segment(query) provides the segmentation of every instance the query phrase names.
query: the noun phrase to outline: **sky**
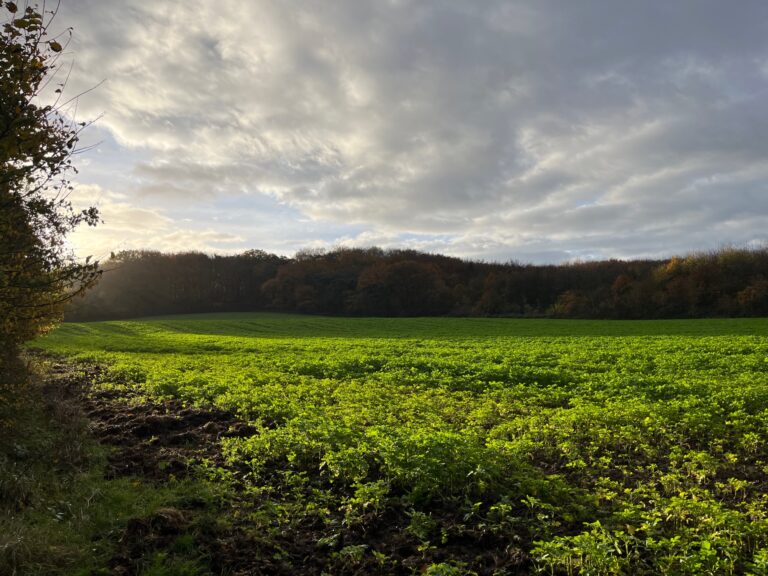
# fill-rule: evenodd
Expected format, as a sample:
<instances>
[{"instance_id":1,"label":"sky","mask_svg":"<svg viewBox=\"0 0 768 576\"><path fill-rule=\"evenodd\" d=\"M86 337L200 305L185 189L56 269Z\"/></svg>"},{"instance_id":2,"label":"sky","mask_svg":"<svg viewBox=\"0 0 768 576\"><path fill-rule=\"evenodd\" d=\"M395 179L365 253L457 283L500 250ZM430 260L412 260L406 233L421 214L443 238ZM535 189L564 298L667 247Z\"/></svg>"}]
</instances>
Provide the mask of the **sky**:
<instances>
[{"instance_id":1,"label":"sky","mask_svg":"<svg viewBox=\"0 0 768 576\"><path fill-rule=\"evenodd\" d=\"M75 232L69 240L78 255L102 258L114 251L145 248L227 254L254 248L289 255L301 249L364 246L411 248L481 260L543 263L593 259L660 257L727 246L765 246L768 239L768 3L763 0L646 0L639 2L596 0L457 1L453 0L130 0L63 0L55 26L74 28L66 53L72 66L66 93L84 93L77 101L77 120L98 119L84 134L81 145L95 147L77 156L75 204L99 206L104 224Z\"/></svg>"}]
</instances>

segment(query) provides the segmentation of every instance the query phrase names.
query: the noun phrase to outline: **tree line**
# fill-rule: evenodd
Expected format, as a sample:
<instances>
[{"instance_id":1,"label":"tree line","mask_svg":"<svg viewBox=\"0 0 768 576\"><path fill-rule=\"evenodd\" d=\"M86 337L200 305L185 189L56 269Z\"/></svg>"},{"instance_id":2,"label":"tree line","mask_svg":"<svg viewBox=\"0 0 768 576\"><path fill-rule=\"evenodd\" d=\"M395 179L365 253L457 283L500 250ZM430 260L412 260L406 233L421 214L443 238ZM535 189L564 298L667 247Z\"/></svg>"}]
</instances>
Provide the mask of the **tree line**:
<instances>
[{"instance_id":1,"label":"tree line","mask_svg":"<svg viewBox=\"0 0 768 576\"><path fill-rule=\"evenodd\" d=\"M409 250L384 250L377 248L339 248L328 251L301 251L291 259L255 249L233 256L124 250L102 263L103 274L97 286L69 305L66 315L69 320L115 319L164 314L213 312L272 311L330 315L385 316L435 316L439 315L638 319L768 315L768 248L752 249L729 248L662 260L607 260L548 265L479 262Z\"/></svg>"}]
</instances>

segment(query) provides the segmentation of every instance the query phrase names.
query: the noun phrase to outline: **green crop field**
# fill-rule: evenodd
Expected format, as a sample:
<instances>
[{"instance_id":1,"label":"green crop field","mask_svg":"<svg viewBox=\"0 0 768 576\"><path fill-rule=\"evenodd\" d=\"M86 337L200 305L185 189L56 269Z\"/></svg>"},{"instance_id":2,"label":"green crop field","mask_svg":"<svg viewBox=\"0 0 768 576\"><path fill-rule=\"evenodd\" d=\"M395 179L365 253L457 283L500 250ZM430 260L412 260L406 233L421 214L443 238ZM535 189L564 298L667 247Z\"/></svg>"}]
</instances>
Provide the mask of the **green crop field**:
<instances>
[{"instance_id":1,"label":"green crop field","mask_svg":"<svg viewBox=\"0 0 768 576\"><path fill-rule=\"evenodd\" d=\"M266 554L278 555L291 533L311 538L317 555L327 557L337 573L514 574L768 574L768 320L584 321L482 319L350 319L258 314L222 314L65 325L36 343L43 348L109 366L101 385L138 388L150 396L173 397L195 405L215 405L233 411L254 425L254 435L220 441L228 465L205 471L222 482L237 482L252 505L243 521L260 538Z\"/></svg>"}]
</instances>

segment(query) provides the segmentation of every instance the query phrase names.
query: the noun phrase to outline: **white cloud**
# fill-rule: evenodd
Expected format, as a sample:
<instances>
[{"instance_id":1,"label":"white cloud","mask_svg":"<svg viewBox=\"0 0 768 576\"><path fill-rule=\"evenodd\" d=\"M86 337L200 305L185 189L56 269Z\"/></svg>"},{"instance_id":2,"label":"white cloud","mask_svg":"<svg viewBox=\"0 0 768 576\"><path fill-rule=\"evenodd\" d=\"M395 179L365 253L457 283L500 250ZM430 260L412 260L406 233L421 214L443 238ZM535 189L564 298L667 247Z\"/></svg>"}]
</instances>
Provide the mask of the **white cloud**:
<instances>
[{"instance_id":1,"label":"white cloud","mask_svg":"<svg viewBox=\"0 0 768 576\"><path fill-rule=\"evenodd\" d=\"M124 250L162 246L163 250L178 252L186 251L229 252L243 249L245 238L236 234L201 227L198 223L173 219L159 210L147 209L125 202L124 195L100 188L94 185L79 185L72 199L74 207L93 205L98 207L102 223L96 227L80 227L71 235L69 240L76 253L82 256L90 255L98 259L104 259L112 252Z\"/></svg>"},{"instance_id":2,"label":"white cloud","mask_svg":"<svg viewBox=\"0 0 768 576\"><path fill-rule=\"evenodd\" d=\"M361 235L339 231L335 238L292 235L295 246L335 241L414 245L481 257L568 258L570 254L605 256L654 255L766 238L768 201L764 166L768 151L768 118L765 114L768 5L761 0L745 0L735 5L712 0L654 1L630 4L605 0L572 3L547 0L471 3L437 1L381 2L350 0L321 4L308 0L241 2L84 0L63 5L61 18L75 27L73 92L107 79L103 86L81 98L81 116L105 115L101 123L123 149L141 153L141 159L126 160L121 188L127 202L175 220L173 203L211 205L228 198L270 197L317 222L354 224L365 229ZM181 240L161 234L150 239L169 250ZM136 216L128 207L112 204L128 221ZM261 239L239 231L235 236L247 243ZM200 230L214 223L199 221Z\"/></svg>"}]
</instances>

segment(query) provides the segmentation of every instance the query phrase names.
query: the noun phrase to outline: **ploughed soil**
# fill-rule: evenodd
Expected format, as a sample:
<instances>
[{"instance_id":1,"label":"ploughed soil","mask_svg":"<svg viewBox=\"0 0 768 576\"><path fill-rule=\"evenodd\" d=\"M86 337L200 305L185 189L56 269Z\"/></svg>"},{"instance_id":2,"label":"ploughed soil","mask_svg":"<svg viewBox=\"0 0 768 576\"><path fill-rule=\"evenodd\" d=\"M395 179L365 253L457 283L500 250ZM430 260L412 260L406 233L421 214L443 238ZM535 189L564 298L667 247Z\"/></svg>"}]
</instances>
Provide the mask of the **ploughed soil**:
<instances>
[{"instance_id":1,"label":"ploughed soil","mask_svg":"<svg viewBox=\"0 0 768 576\"><path fill-rule=\"evenodd\" d=\"M127 402L133 394L123 391L104 390L91 392L83 401L84 412L90 421L93 434L103 443L115 447L109 458L108 477L137 476L158 481L167 481L172 477L182 477L190 473L191 466L207 459L214 465L223 465L218 446L220 438L253 435L254 429L225 411L213 409L189 408L176 401L149 401L145 399L136 404Z\"/></svg>"},{"instance_id":2,"label":"ploughed soil","mask_svg":"<svg viewBox=\"0 0 768 576\"><path fill-rule=\"evenodd\" d=\"M143 482L165 484L197 474L197 467L204 461L213 466L222 466L224 462L219 447L221 438L253 435L254 429L227 411L210 408L193 408L172 400L149 400L130 390L99 389L95 384L101 379L103 369L96 365L74 365L63 358L54 358L46 371L46 385L59 403L67 403L72 417L85 417L90 434L109 449L105 478L134 477ZM210 510L211 501L186 495L172 507L159 508L150 517L137 517L129 520L116 544L116 552L109 562L109 572L117 576L138 576L146 571L148 557L176 548L181 537L193 542L194 556L201 559L213 574L225 574L233 576L279 573L272 570L269 562L249 558L247 537L231 522L210 522L211 515L229 515L225 508ZM51 361L51 355L43 355L46 360Z\"/></svg>"},{"instance_id":3,"label":"ploughed soil","mask_svg":"<svg viewBox=\"0 0 768 576\"><path fill-rule=\"evenodd\" d=\"M169 507L158 509L150 516L130 519L118 539L115 553L109 562L109 573L119 576L139 576L146 572L148 559L159 554L173 555L180 541L191 542L195 555L205 566L203 574L236 576L281 575L407 575L423 573L431 563L462 561L472 575L527 574L530 569L529 559L521 549L486 535L458 537L450 547L431 551L419 547L420 542L404 532L409 520L407 511L394 504L382 515L364 526L344 527L342 511L330 511L340 529L329 539L327 524L314 517L283 527L276 526L267 533L254 532L249 516L274 503L244 493L244 484L237 479L248 475L248 469L235 469L222 458L220 441L224 438L252 436L257 430L230 412L214 408L188 407L178 401L148 399L129 389L100 389L97 384L103 372L100 366L69 363L65 358L53 358L47 377L59 395L78 406L92 435L109 449L105 478L134 477L141 481L169 486L181 478L200 478L200 464L226 471L229 479L227 496L220 502L187 495ZM382 553L377 561L372 554L353 560L344 554L357 546ZM444 514L434 510L433 517Z\"/></svg>"}]
</instances>

